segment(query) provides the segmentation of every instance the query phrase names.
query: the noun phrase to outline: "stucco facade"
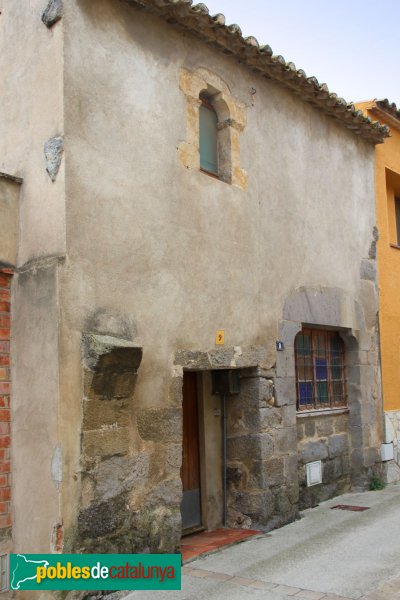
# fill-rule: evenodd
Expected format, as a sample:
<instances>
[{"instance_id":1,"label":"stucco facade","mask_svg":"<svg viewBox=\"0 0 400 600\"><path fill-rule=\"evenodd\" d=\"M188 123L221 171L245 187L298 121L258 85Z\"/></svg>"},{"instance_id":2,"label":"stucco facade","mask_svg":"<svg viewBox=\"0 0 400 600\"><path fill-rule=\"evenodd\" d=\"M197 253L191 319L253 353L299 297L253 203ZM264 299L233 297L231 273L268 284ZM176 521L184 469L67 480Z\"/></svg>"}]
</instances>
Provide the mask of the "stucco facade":
<instances>
[{"instance_id":1,"label":"stucco facade","mask_svg":"<svg viewBox=\"0 0 400 600\"><path fill-rule=\"evenodd\" d=\"M385 434L385 442L394 446L394 462L400 464L399 446L400 442L400 361L399 352L400 330L400 308L398 299L400 292L400 241L396 225L396 198L400 197L400 113L395 105L391 105L388 101L373 100L359 105L367 115L391 127L391 135L383 144L376 146L375 167L376 202L377 208L377 224L379 231L379 240L377 246L378 274L380 307L379 313L383 396L386 421ZM389 480L399 480L400 470L391 463L387 464Z\"/></svg>"},{"instance_id":2,"label":"stucco facade","mask_svg":"<svg viewBox=\"0 0 400 600\"><path fill-rule=\"evenodd\" d=\"M227 400L228 525L275 527L297 518L300 509L352 487L366 487L373 472L379 473L383 425L378 347L376 266L369 252L375 236L374 144L385 133L350 110L342 117L342 100L328 99L325 109L303 100L276 76L268 79L190 32L165 21L170 2L144 2L140 11L135 2L72 0L64 4L62 18L47 27L40 19L47 2L14 3L4 2L5 42L0 58L8 83L1 106L0 171L23 178L17 199L19 236L14 259L2 245L0 260L13 268L11 333L13 504L12 548L27 552L160 552L177 550L181 536L182 392L186 372L195 372L199 407L202 525L212 530L223 523L221 399L212 394L212 372L221 369L240 370L240 393ZM297 416L294 339L304 324L338 331L345 343L347 408ZM219 180L200 171L196 144L198 93L205 86L219 97L225 171ZM308 489L305 479L306 463L322 460L323 483ZM216 345L216 330L224 330L225 345Z\"/></svg>"}]
</instances>

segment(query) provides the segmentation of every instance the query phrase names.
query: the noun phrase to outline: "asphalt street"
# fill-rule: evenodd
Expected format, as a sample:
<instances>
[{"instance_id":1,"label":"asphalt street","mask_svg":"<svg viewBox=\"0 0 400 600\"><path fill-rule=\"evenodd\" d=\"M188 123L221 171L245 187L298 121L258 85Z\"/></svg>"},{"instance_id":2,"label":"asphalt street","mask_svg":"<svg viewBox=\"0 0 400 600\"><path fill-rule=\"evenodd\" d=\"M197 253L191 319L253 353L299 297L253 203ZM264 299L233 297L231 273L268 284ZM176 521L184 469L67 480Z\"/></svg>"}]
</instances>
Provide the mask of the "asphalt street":
<instances>
[{"instance_id":1,"label":"asphalt street","mask_svg":"<svg viewBox=\"0 0 400 600\"><path fill-rule=\"evenodd\" d=\"M400 600L400 484L381 491L347 494L328 501L315 508L304 511L300 520L267 534L261 535L194 561L183 567L182 591L159 592L155 591L138 591L127 593L123 600L171 600L226 600L262 599L267 600L286 600L290 598L309 600ZM369 510L356 512L331 508L337 504L368 507Z\"/></svg>"}]
</instances>

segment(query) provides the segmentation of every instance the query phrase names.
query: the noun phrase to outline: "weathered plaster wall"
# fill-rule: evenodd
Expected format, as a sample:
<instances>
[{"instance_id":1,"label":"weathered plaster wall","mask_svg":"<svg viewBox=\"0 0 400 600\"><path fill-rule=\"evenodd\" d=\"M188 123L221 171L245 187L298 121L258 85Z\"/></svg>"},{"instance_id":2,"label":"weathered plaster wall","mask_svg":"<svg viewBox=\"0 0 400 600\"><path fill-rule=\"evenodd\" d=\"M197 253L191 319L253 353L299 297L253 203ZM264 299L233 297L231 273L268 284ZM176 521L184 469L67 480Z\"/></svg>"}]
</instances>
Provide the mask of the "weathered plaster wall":
<instances>
[{"instance_id":1,"label":"weathered plaster wall","mask_svg":"<svg viewBox=\"0 0 400 600\"><path fill-rule=\"evenodd\" d=\"M284 302L295 288L321 289L332 288L350 299L351 311L360 300L359 339L374 339L377 307L374 281L360 280L360 262L368 256L374 222L373 148L271 82L261 80L236 63L168 25L119 2L74 0L65 5L65 62L67 238L68 261L63 268L61 286L62 309L61 356L62 413L79 421L83 395L81 332L115 336L143 348L143 357L137 374L129 428L129 457L147 452L150 462L149 474L143 481L152 511L153 524L169 522L169 548L179 540L181 408L182 367L195 369L263 367L259 380L277 377L275 344L282 315ZM183 165L178 150L187 139L187 100L180 87L182 69L193 72L201 66L216 73L225 83L235 101L242 106L247 120L240 136L240 165L247 173L247 188L227 184ZM297 468L293 375L284 374L282 364L275 384L279 414L272 408L255 406L253 415L265 418L264 440L273 428L272 445L254 461L268 461L276 451L285 472L278 475L276 501ZM74 527L79 509L80 431L63 430L63 447L67 457L63 514L69 547L74 547ZM153 549L164 548L168 534L152 538L148 518L139 512L139 495L132 494L130 506L149 535ZM349 327L345 301L335 304L333 291L325 316L339 308L338 318L318 324ZM262 500L256 485L253 492L236 495L236 509L242 512L246 502ZM361 383L354 382L361 400L367 393L367 378L376 376L369 364ZM215 331L225 329L226 349L215 350ZM380 432L375 431L369 463L375 464L375 444ZM354 403L354 428L363 422ZM261 464L254 477L261 477L263 466L270 477L268 465ZM242 433L252 437L250 423ZM229 460L241 460L235 449ZM250 402L260 402L257 391ZM286 514L296 514L291 504ZM282 502L289 502L287 489ZM359 454L361 467L366 456ZM297 490L291 496L295 506Z\"/></svg>"},{"instance_id":2,"label":"weathered plaster wall","mask_svg":"<svg viewBox=\"0 0 400 600\"><path fill-rule=\"evenodd\" d=\"M19 235L19 206L20 184L0 174L0 262L6 265L15 266L17 262L17 258Z\"/></svg>"},{"instance_id":3,"label":"weathered plaster wall","mask_svg":"<svg viewBox=\"0 0 400 600\"><path fill-rule=\"evenodd\" d=\"M20 210L20 234L18 258L20 264L38 256L65 253L63 196L64 190L64 170L62 165L56 182L52 183L47 172L44 148L45 142L57 135L63 135L63 37L62 20L49 30L41 21L41 16L49 0L32 0L28 2L15 2L11 0L5 0L2 4L2 33L0 41L0 68L5 84L2 88L2 101L0 107L1 134L0 139L0 171L22 177L25 183L22 190Z\"/></svg>"},{"instance_id":4,"label":"weathered plaster wall","mask_svg":"<svg viewBox=\"0 0 400 600\"><path fill-rule=\"evenodd\" d=\"M24 179L19 190L7 195L6 201L12 204L14 210L7 225L7 249L1 244L1 260L15 264L16 272L13 278L11 305L11 363L12 369L11 412L12 434L11 438L13 527L13 551L46 552L58 549L57 528L60 523L59 500L63 460L58 437L58 259L65 255L64 166L63 159L55 181L51 180L45 167L50 168L44 152L45 141L63 134L63 31L61 21L49 30L40 19L48 0L31 0L27 2L3 1L1 9L0 66L3 81L0 108L0 171ZM0 225L5 226L4 213L0 207ZM5 199L2 195L0 202L1 208ZM19 246L15 252L15 239Z\"/></svg>"},{"instance_id":5,"label":"weathered plaster wall","mask_svg":"<svg viewBox=\"0 0 400 600\"><path fill-rule=\"evenodd\" d=\"M50 260L41 265L26 269L15 278L13 290L11 355L12 359L12 448L14 521L13 530L15 550L36 553L55 550L55 531L59 522L59 491L62 481L62 457L58 448L58 296L58 261Z\"/></svg>"}]
</instances>

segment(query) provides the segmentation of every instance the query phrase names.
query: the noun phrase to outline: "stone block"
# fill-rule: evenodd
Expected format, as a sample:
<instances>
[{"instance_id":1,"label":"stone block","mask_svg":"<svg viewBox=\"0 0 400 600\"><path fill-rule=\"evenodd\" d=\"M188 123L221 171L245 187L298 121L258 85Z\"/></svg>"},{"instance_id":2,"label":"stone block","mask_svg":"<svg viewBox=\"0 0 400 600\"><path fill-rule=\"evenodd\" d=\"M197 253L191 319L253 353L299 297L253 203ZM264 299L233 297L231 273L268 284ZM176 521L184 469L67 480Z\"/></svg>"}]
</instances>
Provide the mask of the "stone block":
<instances>
[{"instance_id":1,"label":"stone block","mask_svg":"<svg viewBox=\"0 0 400 600\"><path fill-rule=\"evenodd\" d=\"M368 352L360 350L361 351L356 350L352 351L348 351L345 356L346 362L346 367L347 369L351 367L356 367L363 364L367 364L368 360Z\"/></svg>"},{"instance_id":2,"label":"stone block","mask_svg":"<svg viewBox=\"0 0 400 600\"><path fill-rule=\"evenodd\" d=\"M367 329L372 329L377 323L378 301L378 297L377 288L375 282L364 280L360 280L360 298L362 302L363 307L365 316L365 320Z\"/></svg>"},{"instance_id":3,"label":"stone block","mask_svg":"<svg viewBox=\"0 0 400 600\"><path fill-rule=\"evenodd\" d=\"M154 506L163 506L170 507L173 505L179 506L182 498L182 482L180 478L175 478L171 479L166 479L155 486L148 495L146 499L147 503Z\"/></svg>"},{"instance_id":4,"label":"stone block","mask_svg":"<svg viewBox=\"0 0 400 600\"><path fill-rule=\"evenodd\" d=\"M208 353L210 364L212 369L218 369L220 368L227 369L231 368L234 357L235 352L233 346L224 348L212 350Z\"/></svg>"},{"instance_id":5,"label":"stone block","mask_svg":"<svg viewBox=\"0 0 400 600\"><path fill-rule=\"evenodd\" d=\"M352 448L356 449L357 448L363 448L369 444L369 428L361 427L351 427L349 431L351 442Z\"/></svg>"},{"instance_id":6,"label":"stone block","mask_svg":"<svg viewBox=\"0 0 400 600\"><path fill-rule=\"evenodd\" d=\"M284 377L295 377L295 367L294 348L288 346L282 351L277 352L276 361L276 371L277 377L283 378Z\"/></svg>"},{"instance_id":7,"label":"stone block","mask_svg":"<svg viewBox=\"0 0 400 600\"><path fill-rule=\"evenodd\" d=\"M91 388L88 393L88 398L100 398L103 400L107 400L132 397L134 392L137 376L136 372L110 373L106 370L101 372L97 372L93 375Z\"/></svg>"},{"instance_id":8,"label":"stone block","mask_svg":"<svg viewBox=\"0 0 400 600\"><path fill-rule=\"evenodd\" d=\"M298 419L296 424L297 430L297 434L298 442L300 442L304 440L305 436L305 428L304 424L303 419Z\"/></svg>"},{"instance_id":9,"label":"stone block","mask_svg":"<svg viewBox=\"0 0 400 600\"><path fill-rule=\"evenodd\" d=\"M350 463L352 472L359 472L362 468L364 465L364 449L362 448L352 449L350 456Z\"/></svg>"},{"instance_id":10,"label":"stone block","mask_svg":"<svg viewBox=\"0 0 400 600\"><path fill-rule=\"evenodd\" d=\"M316 430L315 419L313 418L306 418L304 424L304 433L305 437L314 437Z\"/></svg>"},{"instance_id":11,"label":"stone block","mask_svg":"<svg viewBox=\"0 0 400 600\"><path fill-rule=\"evenodd\" d=\"M334 465L333 461L329 460L325 460L323 464L322 473L322 478L323 484L327 484L332 482L335 478L334 473Z\"/></svg>"},{"instance_id":12,"label":"stone block","mask_svg":"<svg viewBox=\"0 0 400 600\"><path fill-rule=\"evenodd\" d=\"M243 481L243 479L247 479L247 477L243 477L244 475L244 470L239 467L241 466L227 466L227 482L233 484L236 488L240 488L240 485ZM259 476L259 468L254 465L258 464L258 460L252 463L252 472L254 472L254 477L251 476L250 487L264 487L261 485L259 485L260 481Z\"/></svg>"},{"instance_id":13,"label":"stone block","mask_svg":"<svg viewBox=\"0 0 400 600\"><path fill-rule=\"evenodd\" d=\"M384 472L385 480L387 484L399 483L400 481L400 467L393 461L389 461L384 464Z\"/></svg>"},{"instance_id":14,"label":"stone block","mask_svg":"<svg viewBox=\"0 0 400 600\"><path fill-rule=\"evenodd\" d=\"M279 327L278 336L280 341L283 341L285 347L289 347L294 348L294 341L297 334L303 328L300 322L284 320L279 323Z\"/></svg>"},{"instance_id":15,"label":"stone block","mask_svg":"<svg viewBox=\"0 0 400 600\"><path fill-rule=\"evenodd\" d=\"M292 483L288 483L286 487L287 495L289 500L292 505L296 505L298 503L299 499L299 486L297 481Z\"/></svg>"},{"instance_id":16,"label":"stone block","mask_svg":"<svg viewBox=\"0 0 400 600\"><path fill-rule=\"evenodd\" d=\"M335 479L342 477L344 475L343 468L343 464L342 456L333 459L334 469L334 475ZM347 456L349 455L344 455Z\"/></svg>"},{"instance_id":17,"label":"stone block","mask_svg":"<svg viewBox=\"0 0 400 600\"><path fill-rule=\"evenodd\" d=\"M128 410L128 404L126 400L84 400L83 405L83 431L94 430L100 429L105 426L112 426L127 427L129 419Z\"/></svg>"},{"instance_id":18,"label":"stone block","mask_svg":"<svg viewBox=\"0 0 400 600\"><path fill-rule=\"evenodd\" d=\"M380 448L369 447L365 449L364 455L365 459L365 464L367 467L372 466L376 463L381 463Z\"/></svg>"},{"instance_id":19,"label":"stone block","mask_svg":"<svg viewBox=\"0 0 400 600\"><path fill-rule=\"evenodd\" d=\"M174 363L190 369L205 370L205 369L209 370L211 369L211 365L208 354L209 353L197 351L179 350L175 353L175 359Z\"/></svg>"},{"instance_id":20,"label":"stone block","mask_svg":"<svg viewBox=\"0 0 400 600\"><path fill-rule=\"evenodd\" d=\"M258 391L259 406L261 407L266 405L270 405L270 401L274 398L274 384L272 380L263 378L259 378L258 381L259 390Z\"/></svg>"},{"instance_id":21,"label":"stone block","mask_svg":"<svg viewBox=\"0 0 400 600\"><path fill-rule=\"evenodd\" d=\"M349 455L343 455L341 458L342 468L342 472L344 476L348 475L349 474L351 470L350 465L350 459Z\"/></svg>"},{"instance_id":22,"label":"stone block","mask_svg":"<svg viewBox=\"0 0 400 600\"><path fill-rule=\"evenodd\" d=\"M298 467L298 457L297 452L284 457L284 473L285 477L288 481L292 481L296 479L296 475Z\"/></svg>"},{"instance_id":23,"label":"stone block","mask_svg":"<svg viewBox=\"0 0 400 600\"><path fill-rule=\"evenodd\" d=\"M241 415L240 420L237 420L236 423L240 422L245 430L250 433L251 432L257 433L266 428L262 424L262 418L259 410L254 409L252 410L247 410L241 411Z\"/></svg>"},{"instance_id":24,"label":"stone block","mask_svg":"<svg viewBox=\"0 0 400 600\"><path fill-rule=\"evenodd\" d=\"M274 513L274 498L272 494L269 490L266 490L261 492L253 492L249 493L245 492L234 492L232 500L233 500L233 505L235 509L250 517L254 521L264 522Z\"/></svg>"},{"instance_id":25,"label":"stone block","mask_svg":"<svg viewBox=\"0 0 400 600\"><path fill-rule=\"evenodd\" d=\"M360 365L356 365L358 366L348 366L346 369L346 378L348 383L359 384L361 383L361 378Z\"/></svg>"},{"instance_id":26,"label":"stone block","mask_svg":"<svg viewBox=\"0 0 400 600\"><path fill-rule=\"evenodd\" d=\"M78 530L81 537L95 538L109 534L120 528L130 515L130 511L126 497L124 495L106 502L96 503L85 509L81 510L78 516Z\"/></svg>"},{"instance_id":27,"label":"stone block","mask_svg":"<svg viewBox=\"0 0 400 600\"><path fill-rule=\"evenodd\" d=\"M352 301L346 293L341 288L325 287L304 287L297 288L286 300L283 309L283 316L285 320L297 322L321 324L336 327L340 326L352 329L359 329Z\"/></svg>"},{"instance_id":28,"label":"stone block","mask_svg":"<svg viewBox=\"0 0 400 600\"><path fill-rule=\"evenodd\" d=\"M328 415L324 415L316 419L316 429L318 437L327 437L333 434L334 430L334 421L335 417Z\"/></svg>"},{"instance_id":29,"label":"stone block","mask_svg":"<svg viewBox=\"0 0 400 600\"><path fill-rule=\"evenodd\" d=\"M253 409L257 409L260 407L265 407L270 405L270 402L273 396L273 381L260 377L252 377L252 378L241 379L241 387L240 394L231 398L229 403L233 406L239 406L240 408Z\"/></svg>"},{"instance_id":30,"label":"stone block","mask_svg":"<svg viewBox=\"0 0 400 600\"><path fill-rule=\"evenodd\" d=\"M143 409L137 412L137 425L139 433L142 439L158 442L180 442L182 439L182 410L179 408L162 408L158 409Z\"/></svg>"},{"instance_id":31,"label":"stone block","mask_svg":"<svg viewBox=\"0 0 400 600\"><path fill-rule=\"evenodd\" d=\"M264 364L267 360L267 349L261 346L250 346L241 348L241 353L236 353L235 351L234 362L236 367L239 368L257 367Z\"/></svg>"},{"instance_id":32,"label":"stone block","mask_svg":"<svg viewBox=\"0 0 400 600\"><path fill-rule=\"evenodd\" d=\"M255 483L257 482L259 488L264 489L272 486L281 485L284 483L284 462L283 458L270 458L272 459L261 461L254 461L251 468L251 476Z\"/></svg>"},{"instance_id":33,"label":"stone block","mask_svg":"<svg viewBox=\"0 0 400 600\"><path fill-rule=\"evenodd\" d=\"M168 444L167 454L165 459L166 465L166 473L171 473L181 469L182 462L182 446L179 444Z\"/></svg>"},{"instance_id":34,"label":"stone block","mask_svg":"<svg viewBox=\"0 0 400 600\"><path fill-rule=\"evenodd\" d=\"M328 440L328 444L329 454L330 458L334 458L340 456L344 454L348 454L349 448L349 442L347 434L339 434L331 436Z\"/></svg>"},{"instance_id":35,"label":"stone block","mask_svg":"<svg viewBox=\"0 0 400 600\"><path fill-rule=\"evenodd\" d=\"M285 488L278 490L275 494L275 511L278 515L282 515L284 516L290 514L292 510L292 506L288 496L288 494Z\"/></svg>"},{"instance_id":36,"label":"stone block","mask_svg":"<svg viewBox=\"0 0 400 600\"><path fill-rule=\"evenodd\" d=\"M341 414L343 415L339 415L335 416L334 421L334 427L335 433L343 433L348 432L349 424L349 419L348 414Z\"/></svg>"},{"instance_id":37,"label":"stone block","mask_svg":"<svg viewBox=\"0 0 400 600\"><path fill-rule=\"evenodd\" d=\"M270 458L273 452L274 442L274 437L267 433L262 433L258 435L260 446L260 459L266 459Z\"/></svg>"},{"instance_id":38,"label":"stone block","mask_svg":"<svg viewBox=\"0 0 400 600\"><path fill-rule=\"evenodd\" d=\"M275 378L274 382L275 392L275 402L276 406L291 405L296 405L296 386L295 377L285 377L283 378Z\"/></svg>"},{"instance_id":39,"label":"stone block","mask_svg":"<svg viewBox=\"0 0 400 600\"><path fill-rule=\"evenodd\" d=\"M244 435L232 437L229 437L227 441L227 455L230 460L235 460L248 461L260 459L260 442L258 434L251 434L249 435Z\"/></svg>"},{"instance_id":40,"label":"stone block","mask_svg":"<svg viewBox=\"0 0 400 600\"><path fill-rule=\"evenodd\" d=\"M376 261L374 260L362 259L360 266L360 278L366 280L374 282L376 281L377 274L376 271Z\"/></svg>"},{"instance_id":41,"label":"stone block","mask_svg":"<svg viewBox=\"0 0 400 600\"><path fill-rule=\"evenodd\" d=\"M300 456L303 463L306 463L319 460L325 460L328 456L328 451L327 446L321 439L316 441L309 441L305 443L300 444L299 451Z\"/></svg>"},{"instance_id":42,"label":"stone block","mask_svg":"<svg viewBox=\"0 0 400 600\"><path fill-rule=\"evenodd\" d=\"M265 407L259 407L258 413L260 421L260 426L262 430L268 430L276 428L281 426L282 422L282 415L281 410L270 406Z\"/></svg>"},{"instance_id":43,"label":"stone block","mask_svg":"<svg viewBox=\"0 0 400 600\"><path fill-rule=\"evenodd\" d=\"M92 458L111 456L118 454L125 454L128 452L129 444L129 432L127 428L109 427L111 428L103 430L87 431L83 433L82 440L83 449L82 451L84 459L89 460L94 459Z\"/></svg>"},{"instance_id":44,"label":"stone block","mask_svg":"<svg viewBox=\"0 0 400 600\"><path fill-rule=\"evenodd\" d=\"M52 138L45 142L44 147L44 151L46 163L46 170L52 182L55 182L61 163L64 146L64 141L62 136L57 136Z\"/></svg>"},{"instance_id":45,"label":"stone block","mask_svg":"<svg viewBox=\"0 0 400 600\"><path fill-rule=\"evenodd\" d=\"M42 20L45 25L50 28L63 17L63 0L49 0L45 10L42 15Z\"/></svg>"},{"instance_id":46,"label":"stone block","mask_svg":"<svg viewBox=\"0 0 400 600\"><path fill-rule=\"evenodd\" d=\"M181 535L181 517L179 507L175 507L169 508L165 506L155 506L144 505L142 509L134 514L129 524L130 530L125 533L129 540L134 542L132 552L137 553L141 552L148 553L169 553L179 552L180 539Z\"/></svg>"},{"instance_id":47,"label":"stone block","mask_svg":"<svg viewBox=\"0 0 400 600\"><path fill-rule=\"evenodd\" d=\"M362 406L361 387L357 387L360 392L360 397L354 400L349 404L348 425L349 428L356 427L360 427L362 423Z\"/></svg>"},{"instance_id":48,"label":"stone block","mask_svg":"<svg viewBox=\"0 0 400 600\"><path fill-rule=\"evenodd\" d=\"M91 477L94 481L94 497L97 502L104 502L115 496L119 496L121 493L126 492L137 486L143 486L147 484L149 473L150 458L148 454L141 453L134 456L114 456L99 463L91 472Z\"/></svg>"},{"instance_id":49,"label":"stone block","mask_svg":"<svg viewBox=\"0 0 400 600\"><path fill-rule=\"evenodd\" d=\"M294 452L297 448L297 426L283 428L275 430L274 435L274 449L275 453L283 453L285 454Z\"/></svg>"},{"instance_id":50,"label":"stone block","mask_svg":"<svg viewBox=\"0 0 400 600\"><path fill-rule=\"evenodd\" d=\"M183 398L183 378L179 376L176 376L171 378L169 389L168 397L171 404L177 407L181 407Z\"/></svg>"},{"instance_id":51,"label":"stone block","mask_svg":"<svg viewBox=\"0 0 400 600\"><path fill-rule=\"evenodd\" d=\"M283 427L292 427L296 425L296 419L297 413L295 404L291 404L293 405L286 405L282 406L281 410L282 418L282 423Z\"/></svg>"}]
</instances>

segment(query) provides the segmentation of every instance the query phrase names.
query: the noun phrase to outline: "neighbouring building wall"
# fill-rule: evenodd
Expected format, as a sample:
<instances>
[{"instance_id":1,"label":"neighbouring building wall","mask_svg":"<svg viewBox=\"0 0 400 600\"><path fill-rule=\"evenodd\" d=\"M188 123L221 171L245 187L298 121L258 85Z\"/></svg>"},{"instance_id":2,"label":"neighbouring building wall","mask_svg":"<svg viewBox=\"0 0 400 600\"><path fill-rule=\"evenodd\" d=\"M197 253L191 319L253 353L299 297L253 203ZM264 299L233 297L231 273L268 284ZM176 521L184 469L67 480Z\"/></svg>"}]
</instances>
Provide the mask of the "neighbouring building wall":
<instances>
[{"instance_id":1,"label":"neighbouring building wall","mask_svg":"<svg viewBox=\"0 0 400 600\"><path fill-rule=\"evenodd\" d=\"M10 311L12 273L11 269L4 269L0 268L0 553L10 552L11 544L12 509L11 504L11 470L10 441L11 437L10 422L11 407L10 403L11 393L10 340Z\"/></svg>"},{"instance_id":2,"label":"neighbouring building wall","mask_svg":"<svg viewBox=\"0 0 400 600\"><path fill-rule=\"evenodd\" d=\"M392 109L388 102L372 101L359 104L365 113L390 127L391 135L384 143L376 146L375 171L377 225L379 233L379 239L377 243L377 260L378 264L380 343L384 407L386 416L385 441L394 444L394 462L400 466L400 458L398 450L400 443L400 306L399 300L400 290L400 242L396 226L395 197L400 197L400 113ZM400 470L389 462L387 466L388 470L388 481L399 480Z\"/></svg>"},{"instance_id":3,"label":"neighbouring building wall","mask_svg":"<svg viewBox=\"0 0 400 600\"><path fill-rule=\"evenodd\" d=\"M349 456L352 483L365 485L378 463L382 429L376 319L377 303L374 260L368 257L375 224L373 170L374 148L275 83L262 79L230 58L155 17L120 2L72 0L65 6L66 212L68 259L60 273L61 328L60 333L60 415L64 468L62 511L65 534L64 550L83 550L100 545L103 549L171 551L179 547L180 529L183 370L241 369L242 393L228 405L229 516L239 525L248 519L272 528L297 516L299 487L294 354L294 337L304 323L340 329L349 341L349 405L347 414L325 434L317 427L313 440L327 448L331 462L326 464L324 498L349 485L346 462ZM198 102L194 95L205 85L220 92L222 101L235 117L229 140L235 174L226 174L227 184L198 171L194 140ZM87 373L87 338L108 337L106 355L114 356L119 348L136 348L142 357L135 373L127 374L128 391L87 386L88 377L105 379L95 368ZM122 487L117 495L106 487L107 472L116 461ZM96 447L87 443L101 435L111 440L107 457L96 453ZM96 420L86 419L92 401L105 403ZM225 347L215 346L216 330L225 330ZM95 527L107 507L108 518L100 531ZM275 342L283 339L285 352L276 352ZM349 419L346 441L340 428ZM338 456L343 460L342 474L338 475ZM120 403L118 416L109 411Z\"/></svg>"},{"instance_id":4,"label":"neighbouring building wall","mask_svg":"<svg viewBox=\"0 0 400 600\"><path fill-rule=\"evenodd\" d=\"M6 0L1 5L0 68L3 80L0 108L0 265L12 266L14 273L11 289L11 338L10 342L11 376L11 448L12 482L11 486L12 548L14 552L44 552L57 551L58 528L60 523L59 488L61 484L62 462L58 439L58 310L57 269L65 254L64 215L64 163L62 159L63 115L63 37L62 21L48 28L41 18L49 0L12 1ZM1 429L6 426L0 419ZM5 208L9 214L5 220ZM25 597L33 597L29 591Z\"/></svg>"}]
</instances>

